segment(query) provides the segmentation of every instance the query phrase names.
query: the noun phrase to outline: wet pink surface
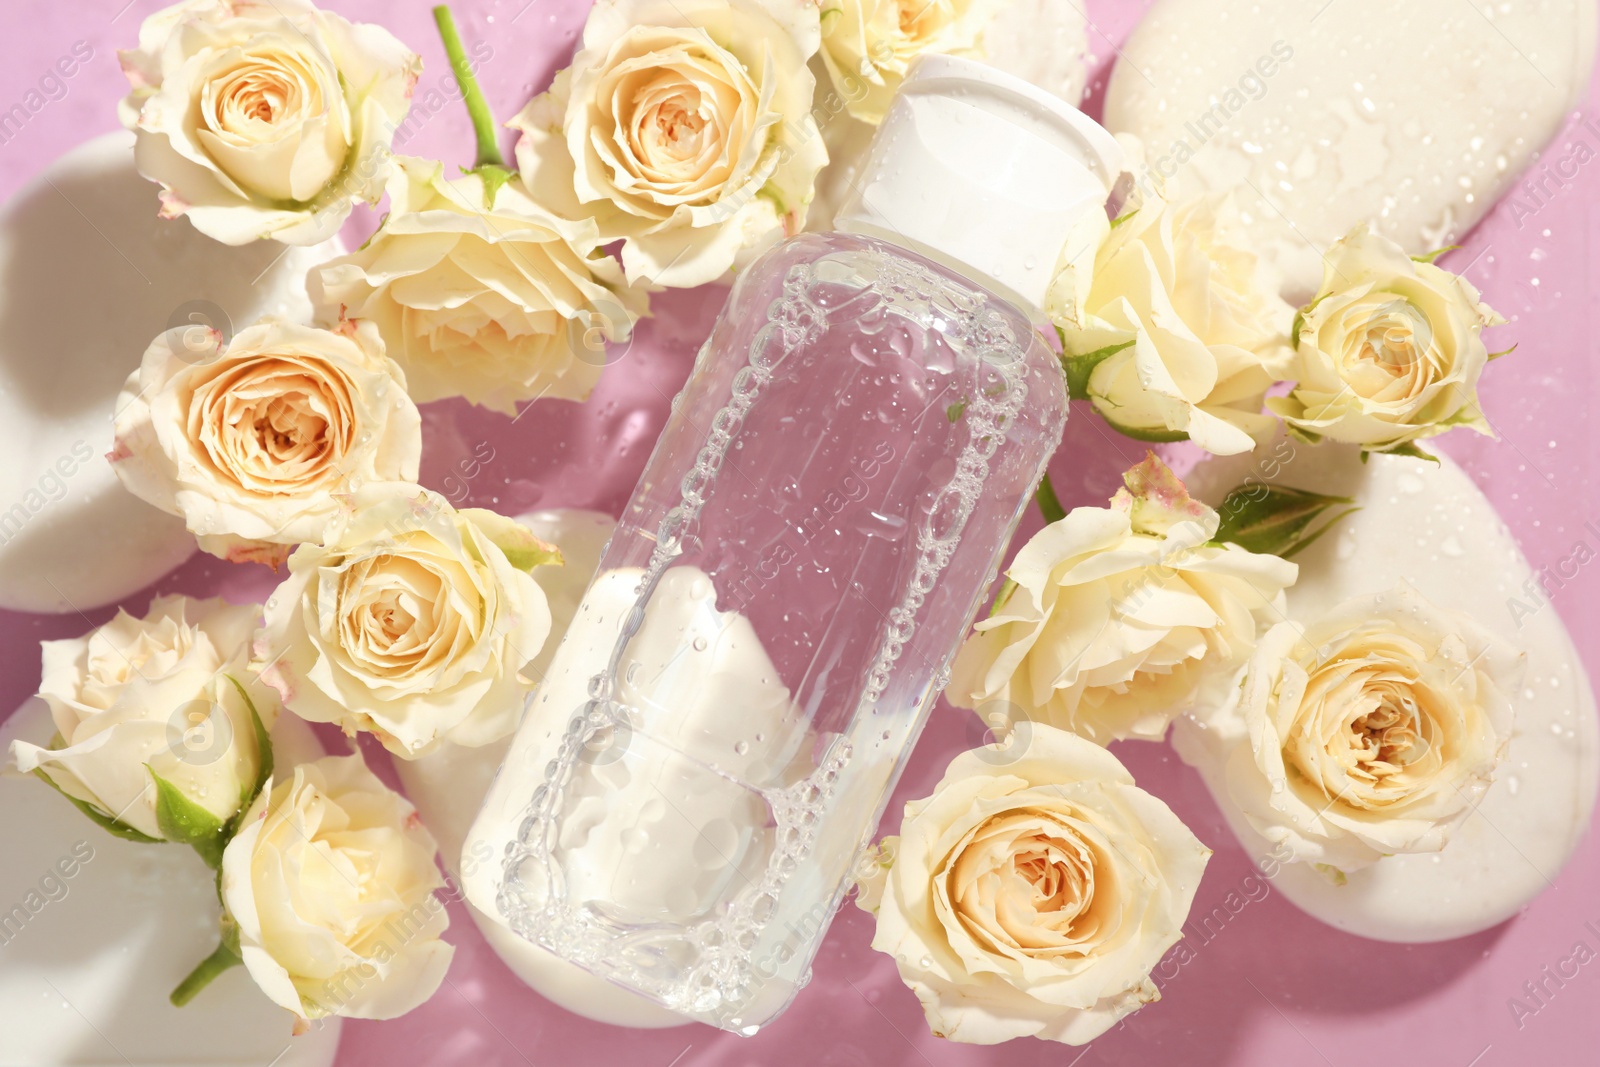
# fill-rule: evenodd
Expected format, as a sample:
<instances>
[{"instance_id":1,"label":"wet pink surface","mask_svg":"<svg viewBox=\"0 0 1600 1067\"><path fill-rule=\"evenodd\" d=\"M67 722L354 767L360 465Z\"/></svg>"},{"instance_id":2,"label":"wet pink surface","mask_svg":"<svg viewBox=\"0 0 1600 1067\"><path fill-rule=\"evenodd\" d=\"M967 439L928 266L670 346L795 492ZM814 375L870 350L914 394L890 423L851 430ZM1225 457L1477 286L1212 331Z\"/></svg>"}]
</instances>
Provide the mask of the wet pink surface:
<instances>
[{"instance_id":1,"label":"wet pink surface","mask_svg":"<svg viewBox=\"0 0 1600 1067\"><path fill-rule=\"evenodd\" d=\"M587 1022L540 999L505 970L458 907L448 936L459 948L446 984L431 1002L399 1021L346 1024L339 1062L344 1067L401 1063L498 1065L631 1062L649 1067L731 1065L1126 1065L1170 1062L1203 1067L1263 1067L1321 1063L1349 1067L1391 1057L1422 1067L1593 1064L1600 1060L1600 965L1589 965L1559 988L1540 973L1568 958L1579 940L1600 948L1600 845L1592 831L1553 888L1512 921L1473 937L1438 945L1392 946L1336 933L1272 894L1250 904L1209 940L1190 939L1196 957L1161 981L1165 998L1082 1050L1025 1040L987 1049L933 1039L889 959L870 951L871 921L847 905L829 935L810 984L787 1015L751 1040L695 1026L636 1032ZM1536 568L1567 558L1600 512L1600 438L1589 410L1600 398L1596 251L1600 249L1600 166L1587 166L1530 219L1501 206L1443 262L1467 273L1511 322L1494 340L1521 348L1487 373L1483 401L1500 441L1453 434L1445 445L1495 503ZM667 295L587 404L543 402L516 421L449 401L426 408L425 483L512 514L535 505L621 509L723 295L713 290ZM129 45L157 0L6 0L0 47L0 112L18 102L77 40L88 41L95 54L54 99L0 144L0 194L8 196L48 161L84 139L115 128L114 105L124 86L112 51ZM464 0L456 5L464 39L494 48L480 75L500 117L509 117L566 60L588 5L587 0ZM444 86L447 68L425 5L417 0L327 0L352 18L383 22L426 57L417 97L428 117L400 150L466 164L472 144L464 114L428 93ZM1165 798L1216 852L1195 902L1198 913L1218 905L1251 871L1197 777L1162 745L1121 745L1118 750L1145 787ZM1087 411L1075 411L1053 478L1067 505L1102 502L1141 447L1107 432ZM0 709L18 705L39 682L38 640L79 634L113 614L108 609L58 617L0 614ZM268 571L200 557L126 604L138 612L157 590L261 598L273 583ZM965 714L938 708L900 789L901 798L925 794L953 753L979 741ZM1600 665L1600 580L1591 566L1559 590L1554 599L1592 674ZM1110 57L1143 6L1123 0L1090 2L1099 25L1090 37L1097 55ZM1593 86L1584 109L1552 150L1559 157L1577 140L1600 145L1600 133L1578 124L1600 113ZM1554 992L1519 1027L1508 1004L1531 980ZM460 464L485 440L497 457L463 484Z\"/></svg>"}]
</instances>

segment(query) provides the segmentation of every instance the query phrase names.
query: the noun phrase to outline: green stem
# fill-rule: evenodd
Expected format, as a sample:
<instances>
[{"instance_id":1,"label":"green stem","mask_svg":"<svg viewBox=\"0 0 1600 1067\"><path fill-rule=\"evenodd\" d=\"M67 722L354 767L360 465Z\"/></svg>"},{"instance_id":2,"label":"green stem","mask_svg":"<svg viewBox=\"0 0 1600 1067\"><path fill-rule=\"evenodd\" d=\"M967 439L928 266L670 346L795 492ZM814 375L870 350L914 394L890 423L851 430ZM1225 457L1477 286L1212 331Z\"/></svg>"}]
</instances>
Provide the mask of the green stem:
<instances>
[{"instance_id":1,"label":"green stem","mask_svg":"<svg viewBox=\"0 0 1600 1067\"><path fill-rule=\"evenodd\" d=\"M1053 523L1065 518L1066 513L1054 490L1047 472L1042 477L1036 495L1036 500L1047 523Z\"/></svg>"},{"instance_id":2,"label":"green stem","mask_svg":"<svg viewBox=\"0 0 1600 1067\"><path fill-rule=\"evenodd\" d=\"M488 165L505 167L505 162L498 145L498 130L491 111L470 67L451 12L447 4L433 7L433 15L472 122L477 142L477 155L474 169Z\"/></svg>"},{"instance_id":3,"label":"green stem","mask_svg":"<svg viewBox=\"0 0 1600 1067\"><path fill-rule=\"evenodd\" d=\"M183 1007L220 974L242 963L242 959L229 945L225 939L212 954L195 967L172 992L169 999L174 1006Z\"/></svg>"}]
</instances>

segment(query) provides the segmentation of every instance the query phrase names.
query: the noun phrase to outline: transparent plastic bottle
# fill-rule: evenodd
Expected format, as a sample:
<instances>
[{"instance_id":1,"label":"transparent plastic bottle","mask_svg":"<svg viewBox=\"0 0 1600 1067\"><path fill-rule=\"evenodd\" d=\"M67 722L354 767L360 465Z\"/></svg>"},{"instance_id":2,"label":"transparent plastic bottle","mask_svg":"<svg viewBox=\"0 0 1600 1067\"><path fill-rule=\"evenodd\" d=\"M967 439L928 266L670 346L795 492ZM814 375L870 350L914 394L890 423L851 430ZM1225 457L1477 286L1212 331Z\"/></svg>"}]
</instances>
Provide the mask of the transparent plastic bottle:
<instances>
[{"instance_id":1,"label":"transparent plastic bottle","mask_svg":"<svg viewBox=\"0 0 1600 1067\"><path fill-rule=\"evenodd\" d=\"M572 625L537 693L473 832L496 847L496 895L475 903L545 949L688 1017L747 1034L778 1014L806 981L811 960L1006 548L1063 429L1067 406L1061 366L1037 329L1037 307L1075 239L1105 231L1105 204L1118 168L1110 136L1055 98L978 65L941 57L916 66L877 139L857 201L840 214L847 232L796 237L743 272L680 397Z\"/></svg>"}]
</instances>

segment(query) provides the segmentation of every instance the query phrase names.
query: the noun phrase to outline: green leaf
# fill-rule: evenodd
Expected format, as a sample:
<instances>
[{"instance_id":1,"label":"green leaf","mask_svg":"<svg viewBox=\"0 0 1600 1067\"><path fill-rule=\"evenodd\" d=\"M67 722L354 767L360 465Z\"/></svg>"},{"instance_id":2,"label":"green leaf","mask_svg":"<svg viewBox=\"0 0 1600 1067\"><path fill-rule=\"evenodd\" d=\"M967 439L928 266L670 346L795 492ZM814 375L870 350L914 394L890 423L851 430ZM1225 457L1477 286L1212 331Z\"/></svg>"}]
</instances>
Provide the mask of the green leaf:
<instances>
[{"instance_id":1,"label":"green leaf","mask_svg":"<svg viewBox=\"0 0 1600 1067\"><path fill-rule=\"evenodd\" d=\"M1114 230L1134 217L1137 213L1137 208L1131 208L1124 211L1110 221L1110 229Z\"/></svg>"},{"instance_id":2,"label":"green leaf","mask_svg":"<svg viewBox=\"0 0 1600 1067\"><path fill-rule=\"evenodd\" d=\"M33 773L52 787L88 818L114 836L139 843L165 843L159 838L149 836L117 820L96 806L68 794L41 769L36 768Z\"/></svg>"},{"instance_id":3,"label":"green leaf","mask_svg":"<svg viewBox=\"0 0 1600 1067\"><path fill-rule=\"evenodd\" d=\"M1324 435L1297 426L1291 423L1285 423L1285 428L1289 436L1304 443L1312 445L1320 444L1324 439Z\"/></svg>"},{"instance_id":4,"label":"green leaf","mask_svg":"<svg viewBox=\"0 0 1600 1067\"><path fill-rule=\"evenodd\" d=\"M1292 322L1290 339L1292 347L1298 349L1301 335L1304 329L1307 315L1313 311L1317 306L1331 294L1323 293L1301 308L1297 309L1295 316Z\"/></svg>"},{"instance_id":5,"label":"green leaf","mask_svg":"<svg viewBox=\"0 0 1600 1067\"><path fill-rule=\"evenodd\" d=\"M958 421L962 416L967 405L968 401L964 399L950 405L946 410L946 417L949 422L954 423Z\"/></svg>"},{"instance_id":6,"label":"green leaf","mask_svg":"<svg viewBox=\"0 0 1600 1067\"><path fill-rule=\"evenodd\" d=\"M157 792L156 809L157 821L163 835L168 841L191 845L211 869L219 869L223 851L227 841L227 824L156 773L147 763L146 768L155 784Z\"/></svg>"},{"instance_id":7,"label":"green leaf","mask_svg":"<svg viewBox=\"0 0 1600 1067\"><path fill-rule=\"evenodd\" d=\"M1106 423L1119 433L1132 439L1148 443L1172 443L1190 440L1186 431L1133 427L1122 424L1101 412L1102 417Z\"/></svg>"},{"instance_id":8,"label":"green leaf","mask_svg":"<svg viewBox=\"0 0 1600 1067\"><path fill-rule=\"evenodd\" d=\"M1007 577L1002 585L1000 590L996 597L989 613L990 618L1003 608L1006 603L1019 586L1015 580Z\"/></svg>"},{"instance_id":9,"label":"green leaf","mask_svg":"<svg viewBox=\"0 0 1600 1067\"><path fill-rule=\"evenodd\" d=\"M1063 368L1066 375L1069 395L1072 399L1083 400L1089 399L1088 386L1091 375L1098 365L1109 357L1134 345L1136 340L1129 341L1104 347L1081 355L1066 355L1062 357ZM1066 333L1058 327L1058 331L1065 346Z\"/></svg>"},{"instance_id":10,"label":"green leaf","mask_svg":"<svg viewBox=\"0 0 1600 1067\"><path fill-rule=\"evenodd\" d=\"M517 176L515 172L495 163L488 163L472 168L462 168L462 173L468 175L476 175L482 180L485 206L486 210L493 210L499 192L502 187Z\"/></svg>"},{"instance_id":11,"label":"green leaf","mask_svg":"<svg viewBox=\"0 0 1600 1067\"><path fill-rule=\"evenodd\" d=\"M258 756L258 769L255 781L242 789L240 810L229 823L227 836L229 840L237 830L237 824L243 817L245 811L256 798L274 773L274 756L269 734L245 686L229 674L226 679L231 683L245 703L251 717Z\"/></svg>"},{"instance_id":12,"label":"green leaf","mask_svg":"<svg viewBox=\"0 0 1600 1067\"><path fill-rule=\"evenodd\" d=\"M1346 873L1340 869L1325 863L1316 863L1312 865L1315 870L1322 875L1333 885L1337 887L1346 885L1348 880Z\"/></svg>"},{"instance_id":13,"label":"green leaf","mask_svg":"<svg viewBox=\"0 0 1600 1067\"><path fill-rule=\"evenodd\" d=\"M549 565L563 565L564 559L559 549L545 542L540 541L535 545L524 547L501 547L511 565L521 571L528 572L540 566Z\"/></svg>"},{"instance_id":14,"label":"green leaf","mask_svg":"<svg viewBox=\"0 0 1600 1067\"><path fill-rule=\"evenodd\" d=\"M1232 543L1253 552L1289 558L1313 543L1333 525L1358 509L1351 498L1325 495L1288 487L1255 483L1240 486L1229 493L1219 509L1220 523L1214 541L1221 543ZM1312 527L1332 509L1340 505L1347 508L1313 531Z\"/></svg>"},{"instance_id":15,"label":"green leaf","mask_svg":"<svg viewBox=\"0 0 1600 1067\"><path fill-rule=\"evenodd\" d=\"M242 963L237 926L230 917L224 916L222 923L222 939L217 949L190 972L169 995L170 1002L177 1007L183 1007L220 974Z\"/></svg>"},{"instance_id":16,"label":"green leaf","mask_svg":"<svg viewBox=\"0 0 1600 1067\"><path fill-rule=\"evenodd\" d=\"M1066 513L1053 488L1047 472L1041 478L1036 494L1036 500L1047 523L1053 523L1065 518Z\"/></svg>"},{"instance_id":17,"label":"green leaf","mask_svg":"<svg viewBox=\"0 0 1600 1067\"><path fill-rule=\"evenodd\" d=\"M1422 255L1409 257L1414 261L1419 263L1432 264L1440 257L1448 252L1456 250L1463 246L1458 245L1453 245L1444 247Z\"/></svg>"},{"instance_id":18,"label":"green leaf","mask_svg":"<svg viewBox=\"0 0 1600 1067\"><path fill-rule=\"evenodd\" d=\"M1291 559L1312 545L1351 514L1362 509L1358 506L1351 506L1330 519L1314 532L1302 538L1280 555L1283 559Z\"/></svg>"},{"instance_id":19,"label":"green leaf","mask_svg":"<svg viewBox=\"0 0 1600 1067\"><path fill-rule=\"evenodd\" d=\"M564 565L564 559L558 547L537 537L525 525L486 509L462 509L458 514L468 519L504 554L513 567L526 572L543 565Z\"/></svg>"},{"instance_id":20,"label":"green leaf","mask_svg":"<svg viewBox=\"0 0 1600 1067\"><path fill-rule=\"evenodd\" d=\"M358 250L364 252L383 231L390 217L390 213L386 212L379 220L375 228Z\"/></svg>"},{"instance_id":21,"label":"green leaf","mask_svg":"<svg viewBox=\"0 0 1600 1067\"><path fill-rule=\"evenodd\" d=\"M1514 344L1509 348L1496 352L1489 353L1487 358L1490 362L1512 353L1517 349L1518 345Z\"/></svg>"},{"instance_id":22,"label":"green leaf","mask_svg":"<svg viewBox=\"0 0 1600 1067\"><path fill-rule=\"evenodd\" d=\"M1401 456L1423 460L1437 464L1441 462L1438 457L1424 450L1413 442L1406 442L1393 448L1372 450L1379 454ZM1363 462L1367 456L1363 452Z\"/></svg>"}]
</instances>

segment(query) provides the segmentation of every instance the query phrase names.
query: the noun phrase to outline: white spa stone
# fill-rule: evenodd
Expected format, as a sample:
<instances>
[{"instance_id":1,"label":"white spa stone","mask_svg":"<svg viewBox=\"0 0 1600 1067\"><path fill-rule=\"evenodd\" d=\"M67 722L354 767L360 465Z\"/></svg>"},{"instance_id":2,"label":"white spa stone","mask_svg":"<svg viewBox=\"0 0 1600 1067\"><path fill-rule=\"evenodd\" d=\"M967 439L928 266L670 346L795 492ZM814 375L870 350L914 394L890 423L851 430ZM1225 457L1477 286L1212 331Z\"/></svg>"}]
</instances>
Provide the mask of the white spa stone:
<instances>
[{"instance_id":1,"label":"white spa stone","mask_svg":"<svg viewBox=\"0 0 1600 1067\"><path fill-rule=\"evenodd\" d=\"M982 61L1077 104L1083 96L1091 64L1085 12L1078 0L1008 0L993 17L982 38ZM876 128L849 115L841 105L837 113L829 101L837 92L820 60L812 63L818 84L816 116L831 161L818 176L814 198L808 210L806 229L813 232L831 231L836 212L852 191Z\"/></svg>"},{"instance_id":2,"label":"white spa stone","mask_svg":"<svg viewBox=\"0 0 1600 1067\"><path fill-rule=\"evenodd\" d=\"M996 68L1021 78L1074 104L1081 100L1087 81L1091 61L1084 5L1078 0L1009 0L997 13L985 30L982 41L983 60Z\"/></svg>"},{"instance_id":3,"label":"white spa stone","mask_svg":"<svg viewBox=\"0 0 1600 1067\"><path fill-rule=\"evenodd\" d=\"M0 775L0 917L0 1062L38 1067L102 1064L160 1067L178 1063L233 1067L329 1067L334 1061L342 1023L337 1017L322 1020L300 1037L292 1037L293 1016L266 998L242 966L226 971L182 1009L171 1006L167 994L217 945L219 912L213 874L187 846L120 841L92 823L44 782L12 773ZM44 701L32 697L0 726L0 754L17 738L46 745L55 731ZM274 730L274 750L284 766L322 755L322 749L303 722L283 712ZM89 856L67 878L56 864Z\"/></svg>"},{"instance_id":4,"label":"white spa stone","mask_svg":"<svg viewBox=\"0 0 1600 1067\"><path fill-rule=\"evenodd\" d=\"M1455 243L1505 194L1564 123L1587 86L1595 55L1596 6L1593 0L1524 0L1490 5L1462 0L1311 0L1286 7L1234 0L1158 0L1126 42L1109 84L1104 119L1111 131L1135 133L1145 141L1149 164L1169 173L1176 195L1235 190L1258 248L1283 274L1286 295L1299 302L1321 283L1321 253L1359 221L1368 219L1415 255ZM1588 138L1591 148L1600 144L1599 128ZM1541 178L1541 164L1527 178Z\"/></svg>"},{"instance_id":5,"label":"white spa stone","mask_svg":"<svg viewBox=\"0 0 1600 1067\"><path fill-rule=\"evenodd\" d=\"M1284 865L1275 883L1292 902L1321 921L1356 934L1392 942L1430 942L1465 936L1502 923L1555 882L1587 827L1600 779L1600 741L1593 690L1556 609L1536 589L1535 574L1487 499L1460 468L1444 457L1439 465L1404 457L1374 456L1363 466L1355 450L1333 445L1313 447L1281 439L1254 454L1206 461L1186 480L1195 494L1213 504L1249 478L1355 498L1362 508L1297 557L1301 577L1287 593L1289 618L1306 623L1354 596L1380 592L1407 580L1439 607L1468 614L1528 656L1523 688L1510 694L1517 719L1506 757L1480 804L1439 853L1396 855L1349 874L1347 885L1336 885L1305 863ZM1230 802L1222 771L1232 746L1185 718L1174 726L1173 747L1201 773L1245 849L1259 859L1271 851Z\"/></svg>"},{"instance_id":6,"label":"white spa stone","mask_svg":"<svg viewBox=\"0 0 1600 1067\"><path fill-rule=\"evenodd\" d=\"M232 248L197 233L187 221L158 219L157 187L134 170L132 134L122 130L84 143L60 158L0 209L0 456L0 609L41 612L87 610L117 601L162 576L193 553L196 545L182 523L123 490L105 457L112 444L113 403L152 339L170 327L188 324L238 330L266 314L305 319L311 314L303 279L309 267L343 250L336 241L310 248L287 248L272 241Z\"/></svg>"}]
</instances>

